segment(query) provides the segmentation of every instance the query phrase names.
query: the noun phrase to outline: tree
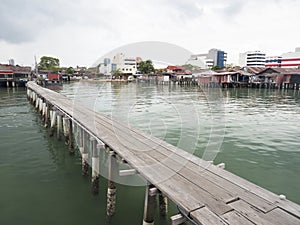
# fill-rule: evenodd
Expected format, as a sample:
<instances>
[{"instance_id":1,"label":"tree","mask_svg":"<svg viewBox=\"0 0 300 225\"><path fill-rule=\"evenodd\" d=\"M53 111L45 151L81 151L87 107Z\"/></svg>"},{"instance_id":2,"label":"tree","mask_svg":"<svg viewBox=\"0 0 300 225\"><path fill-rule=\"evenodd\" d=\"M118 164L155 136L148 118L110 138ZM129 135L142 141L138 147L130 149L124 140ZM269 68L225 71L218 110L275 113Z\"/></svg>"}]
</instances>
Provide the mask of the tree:
<instances>
[{"instance_id":1,"label":"tree","mask_svg":"<svg viewBox=\"0 0 300 225\"><path fill-rule=\"evenodd\" d=\"M181 66L184 67L186 69L191 71L201 69L199 66L189 64L185 64Z\"/></svg>"},{"instance_id":2,"label":"tree","mask_svg":"<svg viewBox=\"0 0 300 225\"><path fill-rule=\"evenodd\" d=\"M60 66L59 59L52 57L47 56L43 56L43 58L42 56L38 65L38 69L41 70L51 70L57 72L59 69L59 64Z\"/></svg>"},{"instance_id":3,"label":"tree","mask_svg":"<svg viewBox=\"0 0 300 225\"><path fill-rule=\"evenodd\" d=\"M112 73L113 76L121 76L122 75L122 71L120 69L118 69L114 71Z\"/></svg>"},{"instance_id":4,"label":"tree","mask_svg":"<svg viewBox=\"0 0 300 225\"><path fill-rule=\"evenodd\" d=\"M143 61L141 61L139 65L139 71L144 74L148 74L155 71L152 61L148 59L149 60Z\"/></svg>"},{"instance_id":5,"label":"tree","mask_svg":"<svg viewBox=\"0 0 300 225\"><path fill-rule=\"evenodd\" d=\"M69 67L68 69L67 67L66 74L72 75L76 72L75 71L73 67Z\"/></svg>"},{"instance_id":6,"label":"tree","mask_svg":"<svg viewBox=\"0 0 300 225\"><path fill-rule=\"evenodd\" d=\"M220 66L216 65L217 66L214 66L210 69L214 71L217 70L221 70L222 68Z\"/></svg>"}]
</instances>

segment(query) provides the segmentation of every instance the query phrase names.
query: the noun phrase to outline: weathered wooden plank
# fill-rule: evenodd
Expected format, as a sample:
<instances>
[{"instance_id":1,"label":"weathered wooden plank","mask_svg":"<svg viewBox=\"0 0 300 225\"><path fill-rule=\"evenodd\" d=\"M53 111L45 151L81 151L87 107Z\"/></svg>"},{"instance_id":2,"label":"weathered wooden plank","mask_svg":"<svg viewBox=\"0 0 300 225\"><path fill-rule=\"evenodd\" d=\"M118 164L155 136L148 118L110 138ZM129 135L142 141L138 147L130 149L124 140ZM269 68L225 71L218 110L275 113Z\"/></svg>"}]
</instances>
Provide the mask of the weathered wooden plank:
<instances>
[{"instance_id":1,"label":"weathered wooden plank","mask_svg":"<svg viewBox=\"0 0 300 225\"><path fill-rule=\"evenodd\" d=\"M206 225L228 225L228 223L220 217L215 214L209 209L206 206L195 211L190 213L191 218L199 224Z\"/></svg>"},{"instance_id":2,"label":"weathered wooden plank","mask_svg":"<svg viewBox=\"0 0 300 225\"><path fill-rule=\"evenodd\" d=\"M281 208L277 208L269 212L265 215L265 218L273 224L286 225L298 225L300 224L299 219L283 210Z\"/></svg>"},{"instance_id":3,"label":"weathered wooden plank","mask_svg":"<svg viewBox=\"0 0 300 225\"><path fill-rule=\"evenodd\" d=\"M231 206L238 212L249 220L255 224L266 225L275 225L269 221L265 218L265 213L264 213L258 209L253 206L242 200L238 200L229 204Z\"/></svg>"},{"instance_id":4,"label":"weathered wooden plank","mask_svg":"<svg viewBox=\"0 0 300 225\"><path fill-rule=\"evenodd\" d=\"M248 225L254 225L254 223L250 221L246 218L240 214L235 211L231 211L221 216L221 218L223 218L228 224L237 225L235 224Z\"/></svg>"},{"instance_id":5,"label":"weathered wooden plank","mask_svg":"<svg viewBox=\"0 0 300 225\"><path fill-rule=\"evenodd\" d=\"M168 179L164 182L160 184L159 183L159 187L162 187L164 191L166 190L171 193L176 193L176 197L180 200L177 200L183 205L187 205L191 198L195 198L197 204L198 202L200 207L204 205L206 206L217 215L221 215L227 212L232 210L232 208L222 201L214 198L200 188L183 177L177 174L175 174L175 175ZM185 212L189 212L195 210L195 209L191 207Z\"/></svg>"}]
</instances>

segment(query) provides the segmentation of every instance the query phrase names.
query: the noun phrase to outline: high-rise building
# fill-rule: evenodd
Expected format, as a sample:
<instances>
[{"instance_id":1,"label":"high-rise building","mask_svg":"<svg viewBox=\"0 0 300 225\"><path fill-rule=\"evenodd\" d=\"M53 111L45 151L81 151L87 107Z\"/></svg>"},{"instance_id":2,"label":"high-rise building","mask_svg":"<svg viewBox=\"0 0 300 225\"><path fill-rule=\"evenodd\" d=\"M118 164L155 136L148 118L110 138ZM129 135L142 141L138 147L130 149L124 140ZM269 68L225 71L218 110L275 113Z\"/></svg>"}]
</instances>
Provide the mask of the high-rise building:
<instances>
[{"instance_id":1,"label":"high-rise building","mask_svg":"<svg viewBox=\"0 0 300 225\"><path fill-rule=\"evenodd\" d=\"M132 57L126 57L123 53L119 53L113 57L113 64L117 65L115 66L116 70L118 70L118 69L124 74L136 74L138 70L138 68L137 70L138 64L141 60L141 58L139 57L136 58Z\"/></svg>"},{"instance_id":2,"label":"high-rise building","mask_svg":"<svg viewBox=\"0 0 300 225\"><path fill-rule=\"evenodd\" d=\"M239 65L242 66L250 66L263 67L265 66L266 58L266 54L260 51L248 51L244 53L240 53L239 58Z\"/></svg>"},{"instance_id":3,"label":"high-rise building","mask_svg":"<svg viewBox=\"0 0 300 225\"><path fill-rule=\"evenodd\" d=\"M201 67L202 68L210 68L214 66L219 66L220 68L224 68L227 60L227 53L221 50L217 49L210 49L208 53L202 54L198 54L192 55L186 63L187 64L189 64Z\"/></svg>"},{"instance_id":4,"label":"high-rise building","mask_svg":"<svg viewBox=\"0 0 300 225\"><path fill-rule=\"evenodd\" d=\"M15 66L15 62L14 59L9 59L9 65Z\"/></svg>"},{"instance_id":5,"label":"high-rise building","mask_svg":"<svg viewBox=\"0 0 300 225\"><path fill-rule=\"evenodd\" d=\"M299 47L295 49L295 52L291 52L285 53L280 56L268 57L266 58L266 62L265 66L268 67L283 67L287 68L292 67L299 67L300 65L300 49Z\"/></svg>"}]
</instances>

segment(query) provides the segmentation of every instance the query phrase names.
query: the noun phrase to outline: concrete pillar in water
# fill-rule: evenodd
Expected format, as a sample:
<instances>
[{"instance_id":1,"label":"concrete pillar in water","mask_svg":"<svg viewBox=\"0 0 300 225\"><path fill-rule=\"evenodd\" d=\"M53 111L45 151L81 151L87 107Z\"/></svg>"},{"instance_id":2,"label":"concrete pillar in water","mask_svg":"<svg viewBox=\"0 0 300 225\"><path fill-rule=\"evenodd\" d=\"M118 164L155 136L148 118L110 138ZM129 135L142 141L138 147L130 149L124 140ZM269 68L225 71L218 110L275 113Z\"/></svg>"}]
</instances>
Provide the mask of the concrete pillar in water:
<instances>
[{"instance_id":1,"label":"concrete pillar in water","mask_svg":"<svg viewBox=\"0 0 300 225\"><path fill-rule=\"evenodd\" d=\"M154 218L155 204L156 200L155 202L156 195L151 193L150 189L154 187L150 184L148 184L146 188L145 200L144 211L144 216L143 225L154 225Z\"/></svg>"},{"instance_id":2,"label":"concrete pillar in water","mask_svg":"<svg viewBox=\"0 0 300 225\"><path fill-rule=\"evenodd\" d=\"M35 108L38 109L39 105L39 99L41 99L37 97L35 103Z\"/></svg>"},{"instance_id":3,"label":"concrete pillar in water","mask_svg":"<svg viewBox=\"0 0 300 225\"><path fill-rule=\"evenodd\" d=\"M51 117L50 132L50 136L51 138L54 134L54 131L56 122L56 118L57 112L52 110L51 112L50 110Z\"/></svg>"},{"instance_id":4,"label":"concrete pillar in water","mask_svg":"<svg viewBox=\"0 0 300 225\"><path fill-rule=\"evenodd\" d=\"M78 142L77 140L79 150L82 156L83 153L84 144L83 146L83 140L84 136L83 138L84 133L83 129L78 125L77 126L77 130L79 134L78 135Z\"/></svg>"},{"instance_id":5,"label":"concrete pillar in water","mask_svg":"<svg viewBox=\"0 0 300 225\"><path fill-rule=\"evenodd\" d=\"M32 91L31 94L31 102L34 106L35 101L36 93Z\"/></svg>"},{"instance_id":6,"label":"concrete pillar in water","mask_svg":"<svg viewBox=\"0 0 300 225\"><path fill-rule=\"evenodd\" d=\"M45 126L47 129L49 121L49 117L50 109L49 104L46 104L45 107L44 124L44 128Z\"/></svg>"},{"instance_id":7,"label":"concrete pillar in water","mask_svg":"<svg viewBox=\"0 0 300 225\"><path fill-rule=\"evenodd\" d=\"M114 152L110 150L109 155L108 176L108 181L107 200L107 216L111 216L110 217L114 215L116 210L115 208L116 206L116 186L114 181L116 172L117 170L117 163Z\"/></svg>"},{"instance_id":8,"label":"concrete pillar in water","mask_svg":"<svg viewBox=\"0 0 300 225\"><path fill-rule=\"evenodd\" d=\"M69 151L70 155L74 155L75 154L74 145L74 138L73 127L73 123L72 119L69 119Z\"/></svg>"},{"instance_id":9,"label":"concrete pillar in water","mask_svg":"<svg viewBox=\"0 0 300 225\"><path fill-rule=\"evenodd\" d=\"M60 141L62 137L62 116L59 112L57 115L57 139Z\"/></svg>"},{"instance_id":10,"label":"concrete pillar in water","mask_svg":"<svg viewBox=\"0 0 300 225\"><path fill-rule=\"evenodd\" d=\"M63 117L63 130L65 138L65 145L69 145L69 118L65 117Z\"/></svg>"},{"instance_id":11,"label":"concrete pillar in water","mask_svg":"<svg viewBox=\"0 0 300 225\"><path fill-rule=\"evenodd\" d=\"M88 141L88 134L84 131L82 130L84 129L81 129L82 135L81 134L82 144L82 174L84 176L88 176L89 165L88 162L88 149L87 145Z\"/></svg>"},{"instance_id":12,"label":"concrete pillar in water","mask_svg":"<svg viewBox=\"0 0 300 225\"><path fill-rule=\"evenodd\" d=\"M41 97L39 100L39 104L38 109L40 114L42 115L43 105L43 100Z\"/></svg>"},{"instance_id":13,"label":"concrete pillar in water","mask_svg":"<svg viewBox=\"0 0 300 225\"><path fill-rule=\"evenodd\" d=\"M28 88L27 91L27 99L30 100L31 92Z\"/></svg>"},{"instance_id":14,"label":"concrete pillar in water","mask_svg":"<svg viewBox=\"0 0 300 225\"><path fill-rule=\"evenodd\" d=\"M46 109L47 105L44 101L42 108L42 114L44 122L46 121L46 116L45 118L46 113Z\"/></svg>"},{"instance_id":15,"label":"concrete pillar in water","mask_svg":"<svg viewBox=\"0 0 300 225\"><path fill-rule=\"evenodd\" d=\"M160 216L165 218L167 216L168 210L168 200L166 196L165 196L161 193L159 193L159 204Z\"/></svg>"},{"instance_id":16,"label":"concrete pillar in water","mask_svg":"<svg viewBox=\"0 0 300 225\"><path fill-rule=\"evenodd\" d=\"M9 81L6 82L7 88L9 87Z\"/></svg>"},{"instance_id":17,"label":"concrete pillar in water","mask_svg":"<svg viewBox=\"0 0 300 225\"><path fill-rule=\"evenodd\" d=\"M15 87L15 81L12 81L12 87Z\"/></svg>"},{"instance_id":18,"label":"concrete pillar in water","mask_svg":"<svg viewBox=\"0 0 300 225\"><path fill-rule=\"evenodd\" d=\"M92 193L94 194L98 194L99 190L99 151L97 147L96 148L97 142L94 137L91 137L90 139L90 143L92 154Z\"/></svg>"}]
</instances>

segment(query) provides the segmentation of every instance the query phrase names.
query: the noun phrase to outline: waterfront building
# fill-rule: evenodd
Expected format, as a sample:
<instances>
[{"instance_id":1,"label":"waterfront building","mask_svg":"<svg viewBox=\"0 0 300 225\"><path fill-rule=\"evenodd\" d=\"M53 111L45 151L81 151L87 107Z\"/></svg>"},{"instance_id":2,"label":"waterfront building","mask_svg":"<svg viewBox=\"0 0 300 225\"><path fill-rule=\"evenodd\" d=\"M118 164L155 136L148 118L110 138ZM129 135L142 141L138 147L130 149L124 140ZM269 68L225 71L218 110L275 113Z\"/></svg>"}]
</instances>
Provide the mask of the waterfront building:
<instances>
[{"instance_id":1,"label":"waterfront building","mask_svg":"<svg viewBox=\"0 0 300 225\"><path fill-rule=\"evenodd\" d=\"M239 56L239 66L250 66L261 67L265 67L266 58L266 54L258 50L256 51L248 51L244 53L240 53Z\"/></svg>"},{"instance_id":2,"label":"waterfront building","mask_svg":"<svg viewBox=\"0 0 300 225\"><path fill-rule=\"evenodd\" d=\"M104 58L103 62L101 62L98 66L98 72L101 74L107 75L111 75L111 72L113 69L110 58Z\"/></svg>"},{"instance_id":3,"label":"waterfront building","mask_svg":"<svg viewBox=\"0 0 300 225\"><path fill-rule=\"evenodd\" d=\"M22 86L30 79L31 73L31 67L16 66L8 64L0 64L0 86Z\"/></svg>"},{"instance_id":4,"label":"waterfront building","mask_svg":"<svg viewBox=\"0 0 300 225\"><path fill-rule=\"evenodd\" d=\"M295 49L295 52L291 52L285 53L280 56L268 57L266 59L266 67L278 67L291 68L296 67L296 68L300 66L300 47L299 47Z\"/></svg>"},{"instance_id":5,"label":"waterfront building","mask_svg":"<svg viewBox=\"0 0 300 225\"><path fill-rule=\"evenodd\" d=\"M203 54L199 54L191 55L189 59L186 63L187 64L189 64L197 66L204 69L211 68L215 66L219 66L220 68L224 68L227 60L227 53L219 49L214 49L216 48L208 50L208 53Z\"/></svg>"},{"instance_id":6,"label":"waterfront building","mask_svg":"<svg viewBox=\"0 0 300 225\"><path fill-rule=\"evenodd\" d=\"M124 74L129 75L136 74L138 71L138 64L141 60L141 58L139 57L133 58L135 57L126 57L123 53L119 53L113 57L112 63L115 64L115 69L118 70L118 69Z\"/></svg>"}]
</instances>

